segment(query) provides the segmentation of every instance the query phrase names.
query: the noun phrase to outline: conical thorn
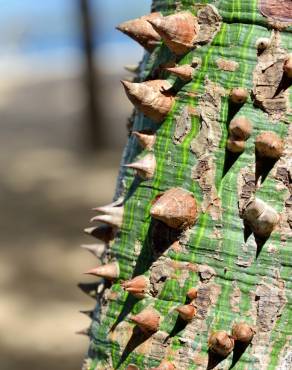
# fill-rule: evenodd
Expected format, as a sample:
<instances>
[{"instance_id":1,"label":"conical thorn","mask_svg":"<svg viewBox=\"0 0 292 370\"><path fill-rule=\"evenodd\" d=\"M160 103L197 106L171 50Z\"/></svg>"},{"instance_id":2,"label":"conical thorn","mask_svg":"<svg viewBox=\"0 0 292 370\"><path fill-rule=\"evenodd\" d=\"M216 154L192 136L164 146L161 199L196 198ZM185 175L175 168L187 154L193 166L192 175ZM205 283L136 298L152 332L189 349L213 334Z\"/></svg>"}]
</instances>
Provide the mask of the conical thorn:
<instances>
[{"instance_id":1,"label":"conical thorn","mask_svg":"<svg viewBox=\"0 0 292 370\"><path fill-rule=\"evenodd\" d=\"M90 222L97 221L105 223L119 228L122 226L123 218L124 207L119 207L106 206L102 207L99 207L92 209L96 211L103 214L93 217L90 221Z\"/></svg>"},{"instance_id":2,"label":"conical thorn","mask_svg":"<svg viewBox=\"0 0 292 370\"><path fill-rule=\"evenodd\" d=\"M144 332L147 333L152 333L157 331L159 327L160 317L160 316L157 311L152 308L146 308L138 314L133 316L132 315L130 319Z\"/></svg>"},{"instance_id":3,"label":"conical thorn","mask_svg":"<svg viewBox=\"0 0 292 370\"><path fill-rule=\"evenodd\" d=\"M85 244L81 245L81 248L86 250L88 251L98 258L100 258L105 252L105 245L103 244Z\"/></svg>"},{"instance_id":4,"label":"conical thorn","mask_svg":"<svg viewBox=\"0 0 292 370\"><path fill-rule=\"evenodd\" d=\"M155 143L156 139L156 135L154 134L147 133L134 131L132 133L137 139L142 148L149 150L151 150L153 147Z\"/></svg>"},{"instance_id":5,"label":"conical thorn","mask_svg":"<svg viewBox=\"0 0 292 370\"><path fill-rule=\"evenodd\" d=\"M156 161L154 153L150 153L145 156L136 162L124 165L126 167L131 168L136 170L138 175L144 180L148 180L154 177L154 175L156 167Z\"/></svg>"},{"instance_id":6,"label":"conical thorn","mask_svg":"<svg viewBox=\"0 0 292 370\"><path fill-rule=\"evenodd\" d=\"M108 264L98 266L85 272L84 274L87 274L97 276L110 280L114 280L118 278L120 273L119 269L119 265L117 262L113 262Z\"/></svg>"},{"instance_id":7,"label":"conical thorn","mask_svg":"<svg viewBox=\"0 0 292 370\"><path fill-rule=\"evenodd\" d=\"M160 36L159 35L148 22L148 20L153 20L162 17L160 13L155 12L142 17L124 22L117 26L116 29L117 29L130 37L136 41L148 51L150 52L154 50L154 49L158 44L160 40Z\"/></svg>"},{"instance_id":8,"label":"conical thorn","mask_svg":"<svg viewBox=\"0 0 292 370\"><path fill-rule=\"evenodd\" d=\"M171 85L165 80L154 80L138 83L133 83L126 81L122 80L121 82L129 99L135 107L143 113L147 117L153 120L154 122L159 123L163 121L172 108L174 103L174 98L169 92Z\"/></svg>"},{"instance_id":9,"label":"conical thorn","mask_svg":"<svg viewBox=\"0 0 292 370\"><path fill-rule=\"evenodd\" d=\"M92 236L106 243L114 239L116 231L115 228L110 225L104 224L106 225L101 225L94 227L89 227L84 229L84 232L88 235Z\"/></svg>"},{"instance_id":10,"label":"conical thorn","mask_svg":"<svg viewBox=\"0 0 292 370\"><path fill-rule=\"evenodd\" d=\"M167 46L171 51L177 55L182 55L189 51L194 47L194 43L198 35L199 29L199 25L196 18L188 10L183 12L179 12L165 17L149 20L148 21L153 27L161 37Z\"/></svg>"}]
</instances>

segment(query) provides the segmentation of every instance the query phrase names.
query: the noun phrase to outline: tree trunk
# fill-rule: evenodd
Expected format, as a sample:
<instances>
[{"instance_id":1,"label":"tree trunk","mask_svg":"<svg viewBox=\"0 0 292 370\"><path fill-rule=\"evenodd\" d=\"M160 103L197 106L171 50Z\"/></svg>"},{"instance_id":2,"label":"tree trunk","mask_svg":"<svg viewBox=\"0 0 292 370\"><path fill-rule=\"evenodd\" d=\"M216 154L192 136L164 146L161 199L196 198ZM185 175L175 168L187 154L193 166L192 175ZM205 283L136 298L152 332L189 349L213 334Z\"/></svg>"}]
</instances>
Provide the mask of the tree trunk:
<instances>
[{"instance_id":1,"label":"tree trunk","mask_svg":"<svg viewBox=\"0 0 292 370\"><path fill-rule=\"evenodd\" d=\"M104 240L107 246L102 256L103 265L88 272L101 278L95 285L81 287L97 297L97 304L91 315L93 319L89 330L90 348L83 369L254 369L287 369L292 367L291 288L291 228L292 224L291 169L291 112L289 108L289 88L292 76L291 37L292 8L290 0L243 1L233 0L208 1L180 0L153 0L152 12L161 12L163 16L155 14L118 28L143 44L148 51L139 66L134 83L124 81L124 87L135 108L130 124L130 139L124 152L114 204L96 209L98 214L94 219L102 224L85 232Z\"/></svg>"}]
</instances>

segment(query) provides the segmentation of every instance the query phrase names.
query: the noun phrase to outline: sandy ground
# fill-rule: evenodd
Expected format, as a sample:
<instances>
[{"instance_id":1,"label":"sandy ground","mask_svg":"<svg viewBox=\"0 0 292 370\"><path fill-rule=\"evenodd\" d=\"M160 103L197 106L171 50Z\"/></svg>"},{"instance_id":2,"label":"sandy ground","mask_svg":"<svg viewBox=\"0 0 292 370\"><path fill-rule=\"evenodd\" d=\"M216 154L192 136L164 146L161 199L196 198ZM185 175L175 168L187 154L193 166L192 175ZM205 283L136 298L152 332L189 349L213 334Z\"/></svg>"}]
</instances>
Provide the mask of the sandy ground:
<instances>
[{"instance_id":1,"label":"sandy ground","mask_svg":"<svg viewBox=\"0 0 292 370\"><path fill-rule=\"evenodd\" d=\"M94 266L96 262L92 256L79 248L79 244L94 241L82 234L82 228L88 226L88 220L92 215L90 208L110 201L113 195L122 146L126 140L126 118L131 108L118 84L120 76L111 77L107 76L103 81L102 97L111 103L103 117L107 141L110 147L98 152L87 151L84 141L86 127L82 115L83 106L79 79L74 78L63 80L46 79L42 81L28 81L15 85L4 84L0 89L0 200L1 204L0 223L1 234L0 287L1 302L0 309L0 370L59 370L79 369L88 344L87 338L73 333L89 324L88 318L77 311L93 307L94 301L79 291L75 284L80 281L92 281L87 277L81 276L82 271Z\"/></svg>"}]
</instances>

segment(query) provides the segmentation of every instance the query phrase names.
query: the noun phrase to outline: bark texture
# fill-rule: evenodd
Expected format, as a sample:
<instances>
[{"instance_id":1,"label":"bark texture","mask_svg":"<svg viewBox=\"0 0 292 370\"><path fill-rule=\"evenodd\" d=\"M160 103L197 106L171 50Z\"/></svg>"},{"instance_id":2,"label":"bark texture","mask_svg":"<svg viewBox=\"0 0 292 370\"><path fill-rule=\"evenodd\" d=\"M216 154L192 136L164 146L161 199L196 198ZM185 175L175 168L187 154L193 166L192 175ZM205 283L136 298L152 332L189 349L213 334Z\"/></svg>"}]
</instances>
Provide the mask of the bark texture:
<instances>
[{"instance_id":1,"label":"bark texture","mask_svg":"<svg viewBox=\"0 0 292 370\"><path fill-rule=\"evenodd\" d=\"M291 29L291 18L280 9L277 17L277 1L240 0L196 1L154 0L152 11L161 12L164 16L187 10L197 17L199 30L192 49L184 55L175 56L162 41L151 53L146 53L140 65L135 82L157 79L167 79L172 86L175 103L163 122L156 124L136 109L131 120L129 141L122 158L122 165L135 162L151 151L156 157L154 176L147 180L135 175L133 169L121 166L114 207L124 205L122 225L115 233L115 238L107 244L107 251L103 256L103 263L119 262L119 278L109 282L101 279L96 290L97 303L90 328L90 348L83 368L87 370L112 369L155 369L164 360L162 368L189 369L244 369L255 370L292 369L291 259L292 195L291 175L292 141L291 129L291 80L283 74L283 65L287 54L292 52ZM185 229L176 229L149 215L158 195L172 188L181 188L195 196L198 210L195 223ZM284 151L279 159L264 157L255 152L255 139L266 130L275 133L284 141ZM149 283L141 298L135 297L124 290L120 283L143 274ZM223 357L209 350L208 341L213 332L224 331L231 344ZM231 119L245 116L253 126L250 135L237 138L227 130ZM233 325L241 322L248 324L254 334L251 343L242 343L230 338ZM163 68L174 65L190 65L194 67L193 79L187 83ZM133 132L144 131L156 134L155 144L143 150ZM191 303L187 295L191 288L195 315L188 320L181 319L177 307ZM235 87L243 87L249 92L247 100L242 104L233 104L228 96ZM150 321L152 331L142 330L129 318L142 312L140 319L151 313ZM232 147L241 148L239 153L225 149L229 137L236 142ZM268 39L267 48L259 50L256 44L259 38ZM272 224L272 233L261 232L262 223L267 231ZM260 204L261 210L257 209L250 215L254 204ZM289 11L290 0L284 1Z\"/></svg>"}]
</instances>

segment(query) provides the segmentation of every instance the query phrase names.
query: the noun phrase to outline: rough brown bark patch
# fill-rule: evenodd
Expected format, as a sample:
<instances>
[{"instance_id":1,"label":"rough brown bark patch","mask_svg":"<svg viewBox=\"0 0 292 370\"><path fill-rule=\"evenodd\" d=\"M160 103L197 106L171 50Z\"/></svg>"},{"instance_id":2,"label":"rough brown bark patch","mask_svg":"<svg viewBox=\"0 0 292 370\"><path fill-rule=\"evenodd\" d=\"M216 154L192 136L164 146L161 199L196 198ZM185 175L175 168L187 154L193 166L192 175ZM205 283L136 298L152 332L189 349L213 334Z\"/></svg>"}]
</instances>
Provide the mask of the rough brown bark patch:
<instances>
[{"instance_id":1,"label":"rough brown bark patch","mask_svg":"<svg viewBox=\"0 0 292 370\"><path fill-rule=\"evenodd\" d=\"M197 15L198 19L198 23L200 27L198 35L196 39L196 44L203 44L211 42L219 30L220 30L221 24L222 19L217 10L214 6L210 5L206 5L203 9L199 10Z\"/></svg>"},{"instance_id":2,"label":"rough brown bark patch","mask_svg":"<svg viewBox=\"0 0 292 370\"><path fill-rule=\"evenodd\" d=\"M262 14L267 17L277 20L285 22L292 22L292 1L290 0L260 0L259 8Z\"/></svg>"},{"instance_id":3,"label":"rough brown bark patch","mask_svg":"<svg viewBox=\"0 0 292 370\"><path fill-rule=\"evenodd\" d=\"M258 285L256 292L256 299L258 303L257 308L257 326L259 330L264 332L271 331L281 313L286 301L284 289L284 285L279 287L266 284L262 284Z\"/></svg>"},{"instance_id":4,"label":"rough brown bark patch","mask_svg":"<svg viewBox=\"0 0 292 370\"><path fill-rule=\"evenodd\" d=\"M239 306L241 298L241 293L240 289L235 281L232 282L233 291L230 297L230 302L231 310L234 312L240 312L240 308Z\"/></svg>"},{"instance_id":5,"label":"rough brown bark patch","mask_svg":"<svg viewBox=\"0 0 292 370\"><path fill-rule=\"evenodd\" d=\"M178 350L175 357L175 365L177 365L177 369L187 369L190 364L195 360L197 364L203 365L205 370L208 360L207 356L200 356L200 353L198 351L194 351L193 347L193 343L194 339L198 333L202 334L208 332L208 327L205 320L208 315L211 308L215 306L221 291L221 287L217 284L212 282L205 283L201 281L197 287L198 294L195 300L195 304L197 308L197 313L193 320L188 324L183 332L179 338L180 342L183 343L183 347Z\"/></svg>"},{"instance_id":6,"label":"rough brown bark patch","mask_svg":"<svg viewBox=\"0 0 292 370\"><path fill-rule=\"evenodd\" d=\"M284 307L287 303L287 299L285 293L285 283L280 277L279 271L275 269L273 278L268 283L266 277L258 285L255 292L251 292L251 298L254 303L250 315L256 322L256 334L252 341L252 354L258 360L254 365L254 369L267 369L270 359L270 354L274 344L271 340L271 333L275 326L277 321L281 315Z\"/></svg>"},{"instance_id":7,"label":"rough brown bark patch","mask_svg":"<svg viewBox=\"0 0 292 370\"><path fill-rule=\"evenodd\" d=\"M150 277L151 289L152 295L155 296L159 295L163 287L166 280L169 279L176 279L182 288L186 279L188 278L190 270L188 267L188 263L184 262L174 261L169 258L165 256L161 256L158 260L153 263L150 269L151 273ZM176 274L176 270L180 270L181 274L177 278Z\"/></svg>"},{"instance_id":8,"label":"rough brown bark patch","mask_svg":"<svg viewBox=\"0 0 292 370\"><path fill-rule=\"evenodd\" d=\"M178 144L183 142L184 139L190 131L191 129L191 116L189 112L189 107L185 106L180 114L180 115L175 118L175 131L173 136L173 140L174 144Z\"/></svg>"},{"instance_id":9,"label":"rough brown bark patch","mask_svg":"<svg viewBox=\"0 0 292 370\"><path fill-rule=\"evenodd\" d=\"M214 184L214 177L216 168L211 156L210 156L198 161L198 165L193 168L192 174L192 178L198 182L203 192L203 202L201 203L201 207L203 212L209 212L213 220L218 220L221 215L221 202L218 196L216 188Z\"/></svg>"},{"instance_id":10,"label":"rough brown bark patch","mask_svg":"<svg viewBox=\"0 0 292 370\"><path fill-rule=\"evenodd\" d=\"M284 154L281 158L276 164L274 172L274 177L278 182L277 186L277 190L280 191L286 190L285 200L281 214L279 226L279 230L281 234L281 240L283 244L288 240L292 238L292 159L292 127L290 124L288 131L288 133L285 139L285 145Z\"/></svg>"},{"instance_id":11,"label":"rough brown bark patch","mask_svg":"<svg viewBox=\"0 0 292 370\"><path fill-rule=\"evenodd\" d=\"M238 62L231 60L223 59L221 58L216 60L217 67L222 70L232 72L236 71L239 67L239 66Z\"/></svg>"},{"instance_id":12,"label":"rough brown bark patch","mask_svg":"<svg viewBox=\"0 0 292 370\"><path fill-rule=\"evenodd\" d=\"M240 170L237 183L238 188L239 210L239 214L242 218L243 212L244 210L246 205L254 194L255 194L256 189L255 180L255 167L254 165L250 167L244 167L244 168Z\"/></svg>"},{"instance_id":13,"label":"rough brown bark patch","mask_svg":"<svg viewBox=\"0 0 292 370\"><path fill-rule=\"evenodd\" d=\"M215 177L216 167L213 156L212 154L219 144L221 136L221 128L219 122L219 117L221 106L221 97L225 95L225 90L221 87L206 79L206 90L199 100L199 108L201 121L200 130L197 136L191 141L191 151L198 157L198 163L192 170L192 178L198 182L203 192L203 201L201 206L203 212L209 212L213 219L219 219L221 216L221 204L215 185Z\"/></svg>"},{"instance_id":14,"label":"rough brown bark patch","mask_svg":"<svg viewBox=\"0 0 292 370\"><path fill-rule=\"evenodd\" d=\"M284 61L287 54L280 46L280 33L277 31L273 31L270 44L258 57L258 62L253 74L253 93L254 103L268 113L272 119L279 120L287 112L288 106L287 86L285 87L283 72Z\"/></svg>"}]
</instances>

